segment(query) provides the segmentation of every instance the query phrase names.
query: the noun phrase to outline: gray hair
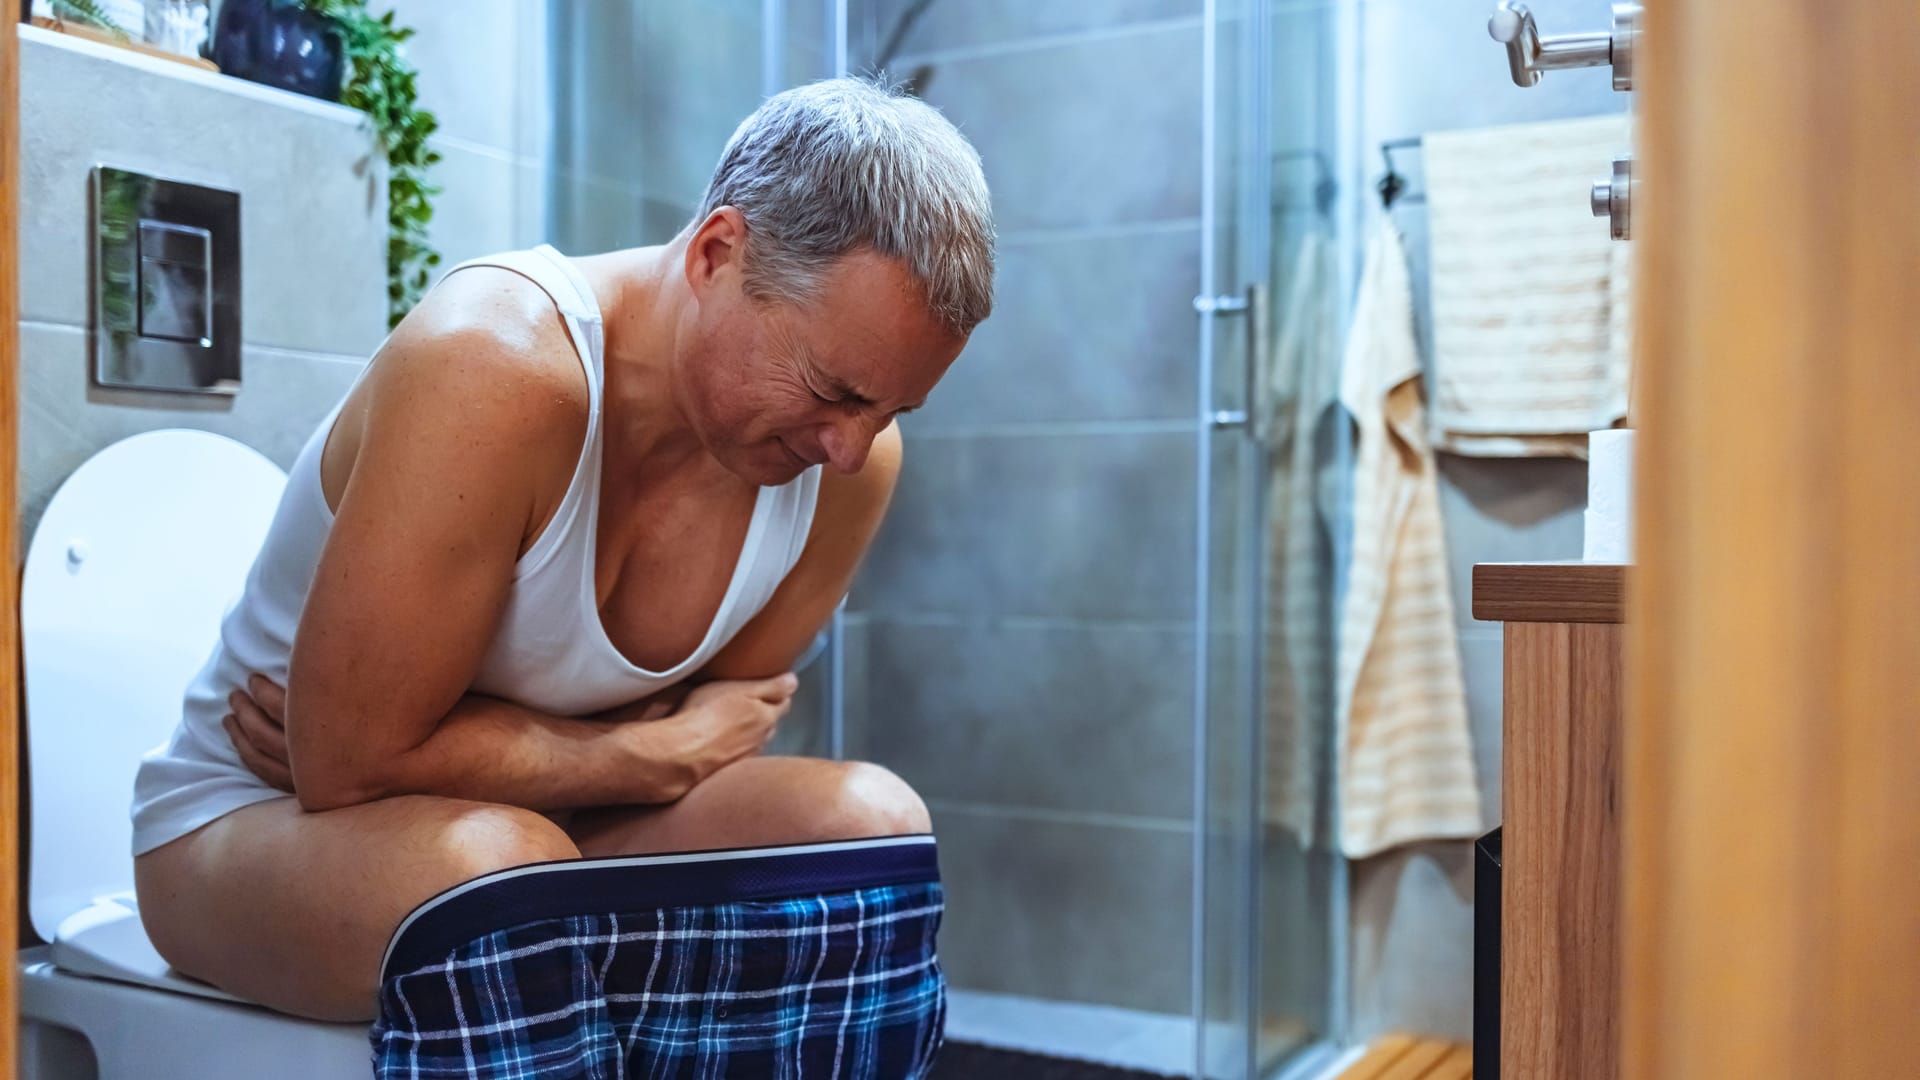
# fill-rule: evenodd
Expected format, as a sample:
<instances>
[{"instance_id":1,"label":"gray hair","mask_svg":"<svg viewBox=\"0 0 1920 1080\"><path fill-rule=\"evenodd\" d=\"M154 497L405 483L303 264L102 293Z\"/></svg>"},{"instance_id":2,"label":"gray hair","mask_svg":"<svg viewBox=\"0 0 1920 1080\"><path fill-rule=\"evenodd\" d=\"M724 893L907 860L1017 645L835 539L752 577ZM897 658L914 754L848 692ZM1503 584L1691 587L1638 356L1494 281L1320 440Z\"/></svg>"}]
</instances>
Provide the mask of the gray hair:
<instances>
[{"instance_id":1,"label":"gray hair","mask_svg":"<svg viewBox=\"0 0 1920 1080\"><path fill-rule=\"evenodd\" d=\"M747 292L755 297L803 304L817 297L824 273L836 258L867 248L905 263L924 289L930 312L957 334L966 335L991 311L995 237L988 190L976 150L937 109L896 90L854 77L805 84L770 98L740 125L726 146L707 189L696 224L724 205L738 208L749 226L742 264Z\"/></svg>"}]
</instances>

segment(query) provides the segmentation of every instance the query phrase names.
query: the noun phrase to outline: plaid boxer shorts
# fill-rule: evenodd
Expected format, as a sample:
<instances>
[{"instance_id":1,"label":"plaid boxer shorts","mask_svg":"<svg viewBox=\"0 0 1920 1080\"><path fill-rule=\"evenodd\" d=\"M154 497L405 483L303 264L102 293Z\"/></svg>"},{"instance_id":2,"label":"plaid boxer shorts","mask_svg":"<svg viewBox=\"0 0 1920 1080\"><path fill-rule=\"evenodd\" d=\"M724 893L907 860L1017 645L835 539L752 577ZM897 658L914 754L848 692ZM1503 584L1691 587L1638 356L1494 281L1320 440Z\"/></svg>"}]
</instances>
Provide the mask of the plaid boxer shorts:
<instances>
[{"instance_id":1,"label":"plaid boxer shorts","mask_svg":"<svg viewBox=\"0 0 1920 1080\"><path fill-rule=\"evenodd\" d=\"M372 1039L377 1080L582 1077L609 1080L689 1080L722 1077L905 1080L925 1076L940 1045L945 1014L945 984L934 945L944 904L932 837L902 837L838 844L549 863L491 874L444 893L408 916L389 945Z\"/></svg>"}]
</instances>

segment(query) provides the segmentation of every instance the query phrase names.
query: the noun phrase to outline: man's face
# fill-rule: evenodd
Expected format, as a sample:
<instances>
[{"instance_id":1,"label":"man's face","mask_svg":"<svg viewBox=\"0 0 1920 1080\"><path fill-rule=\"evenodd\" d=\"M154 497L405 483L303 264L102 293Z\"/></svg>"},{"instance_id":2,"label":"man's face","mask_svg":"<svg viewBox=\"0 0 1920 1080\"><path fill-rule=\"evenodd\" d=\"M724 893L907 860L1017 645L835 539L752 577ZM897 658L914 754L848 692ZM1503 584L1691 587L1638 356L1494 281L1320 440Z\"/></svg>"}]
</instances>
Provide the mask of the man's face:
<instances>
[{"instance_id":1,"label":"man's face","mask_svg":"<svg viewBox=\"0 0 1920 1080\"><path fill-rule=\"evenodd\" d=\"M918 407L962 350L967 339L952 334L927 311L923 292L904 265L869 251L841 257L827 274L819 298L805 306L751 300L743 292L737 266L708 281L681 357L682 404L703 444L728 470L763 487L786 483L817 463L848 474L860 471L875 437L898 415Z\"/></svg>"}]
</instances>

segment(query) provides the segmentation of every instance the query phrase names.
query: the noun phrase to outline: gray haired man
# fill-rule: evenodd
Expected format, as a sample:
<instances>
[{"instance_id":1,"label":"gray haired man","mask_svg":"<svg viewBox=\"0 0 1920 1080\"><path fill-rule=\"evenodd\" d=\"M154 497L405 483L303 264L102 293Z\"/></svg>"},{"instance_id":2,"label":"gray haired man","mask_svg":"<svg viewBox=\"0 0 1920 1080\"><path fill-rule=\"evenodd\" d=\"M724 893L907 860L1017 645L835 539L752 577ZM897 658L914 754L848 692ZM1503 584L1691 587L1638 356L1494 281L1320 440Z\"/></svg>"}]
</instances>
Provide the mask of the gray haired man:
<instances>
[{"instance_id":1,"label":"gray haired man","mask_svg":"<svg viewBox=\"0 0 1920 1080\"><path fill-rule=\"evenodd\" d=\"M282 1011L343 1021L371 1017L383 945L410 909L452 885L500 869L553 859L822 841L929 831L926 807L902 780L874 765L761 755L797 684L789 670L842 598L890 500L903 453L894 418L922 404L991 307L993 242L988 193L974 150L932 107L863 82L835 79L773 97L733 134L697 218L665 245L569 259L547 249L477 260L448 275L394 333L295 466L277 519L205 675L219 685L189 692L180 734L143 763L134 809L140 910L156 948L180 970Z\"/></svg>"}]
</instances>

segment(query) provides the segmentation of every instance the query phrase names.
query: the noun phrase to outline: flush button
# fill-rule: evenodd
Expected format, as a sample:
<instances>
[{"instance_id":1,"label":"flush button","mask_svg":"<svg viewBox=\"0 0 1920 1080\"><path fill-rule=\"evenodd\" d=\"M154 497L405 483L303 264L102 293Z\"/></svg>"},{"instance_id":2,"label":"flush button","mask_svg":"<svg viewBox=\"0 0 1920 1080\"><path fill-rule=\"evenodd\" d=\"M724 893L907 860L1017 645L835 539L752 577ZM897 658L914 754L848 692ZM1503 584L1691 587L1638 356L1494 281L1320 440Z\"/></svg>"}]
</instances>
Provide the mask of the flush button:
<instances>
[{"instance_id":1,"label":"flush button","mask_svg":"<svg viewBox=\"0 0 1920 1080\"><path fill-rule=\"evenodd\" d=\"M206 228L143 220L139 229L139 336L208 345L212 321L211 234Z\"/></svg>"}]
</instances>

